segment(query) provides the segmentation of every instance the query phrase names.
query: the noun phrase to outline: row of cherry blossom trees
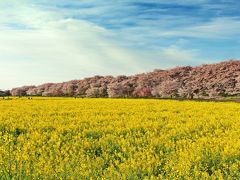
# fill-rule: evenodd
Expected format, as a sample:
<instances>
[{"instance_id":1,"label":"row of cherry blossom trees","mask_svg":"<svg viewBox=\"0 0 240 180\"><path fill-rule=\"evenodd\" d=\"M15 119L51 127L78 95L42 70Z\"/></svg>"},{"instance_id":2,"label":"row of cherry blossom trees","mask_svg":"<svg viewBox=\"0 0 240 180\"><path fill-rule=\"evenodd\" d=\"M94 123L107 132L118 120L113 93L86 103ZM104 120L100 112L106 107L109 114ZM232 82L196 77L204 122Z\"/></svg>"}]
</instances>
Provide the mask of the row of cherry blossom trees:
<instances>
[{"instance_id":1,"label":"row of cherry blossom trees","mask_svg":"<svg viewBox=\"0 0 240 180\"><path fill-rule=\"evenodd\" d=\"M156 70L152 72L140 74L132 76L119 76L115 77L111 76L95 76L90 78L86 78L82 80L76 80L60 83L49 83L38 86L24 86L19 88L15 88L10 91L13 96L70 96L93 97L109 97L113 98L130 97L158 97L175 98L179 97L192 99L193 98L211 98L240 95L240 61L229 61L220 63L208 65L204 65L196 67L177 67L173 69L165 70Z\"/></svg>"}]
</instances>

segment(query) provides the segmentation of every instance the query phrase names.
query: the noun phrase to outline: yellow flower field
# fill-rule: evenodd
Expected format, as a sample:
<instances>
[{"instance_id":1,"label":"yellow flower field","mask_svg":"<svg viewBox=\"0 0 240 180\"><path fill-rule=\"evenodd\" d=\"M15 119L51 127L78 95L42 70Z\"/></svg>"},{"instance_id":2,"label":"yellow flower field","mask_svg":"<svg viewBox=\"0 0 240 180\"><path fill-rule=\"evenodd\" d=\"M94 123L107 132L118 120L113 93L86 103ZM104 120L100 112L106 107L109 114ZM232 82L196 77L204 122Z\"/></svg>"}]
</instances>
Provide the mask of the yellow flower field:
<instances>
[{"instance_id":1,"label":"yellow flower field","mask_svg":"<svg viewBox=\"0 0 240 180\"><path fill-rule=\"evenodd\" d=\"M128 99L84 99L62 98L36 98L30 99L22 98L10 100L0 100L0 179L209 179L240 179L240 104L231 102L195 102L191 101Z\"/></svg>"}]
</instances>

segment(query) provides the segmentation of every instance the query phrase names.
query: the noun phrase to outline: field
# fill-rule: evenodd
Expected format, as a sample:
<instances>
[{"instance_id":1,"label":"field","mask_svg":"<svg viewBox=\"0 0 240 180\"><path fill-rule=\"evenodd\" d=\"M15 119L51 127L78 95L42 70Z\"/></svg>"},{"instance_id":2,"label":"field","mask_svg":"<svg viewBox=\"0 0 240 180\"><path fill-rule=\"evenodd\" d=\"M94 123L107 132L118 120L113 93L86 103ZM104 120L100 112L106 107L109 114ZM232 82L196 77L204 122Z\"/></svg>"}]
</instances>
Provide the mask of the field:
<instances>
[{"instance_id":1,"label":"field","mask_svg":"<svg viewBox=\"0 0 240 180\"><path fill-rule=\"evenodd\" d=\"M129 99L84 99L62 98L36 98L30 99L22 98L10 100L0 100L0 179L101 179L203 179L240 179L240 104L232 102L199 102L189 101Z\"/></svg>"}]
</instances>

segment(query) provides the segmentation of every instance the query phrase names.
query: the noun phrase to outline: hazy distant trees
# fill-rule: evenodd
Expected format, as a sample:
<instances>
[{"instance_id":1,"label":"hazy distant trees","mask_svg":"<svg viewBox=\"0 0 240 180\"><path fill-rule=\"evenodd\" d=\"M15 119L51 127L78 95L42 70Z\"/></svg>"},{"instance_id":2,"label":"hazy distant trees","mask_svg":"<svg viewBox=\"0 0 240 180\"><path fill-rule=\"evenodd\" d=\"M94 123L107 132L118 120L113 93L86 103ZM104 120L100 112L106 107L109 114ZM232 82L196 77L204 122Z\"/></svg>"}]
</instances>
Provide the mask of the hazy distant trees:
<instances>
[{"instance_id":1,"label":"hazy distant trees","mask_svg":"<svg viewBox=\"0 0 240 180\"><path fill-rule=\"evenodd\" d=\"M6 91L0 90L0 97L10 96L11 94L9 90L4 90Z\"/></svg>"}]
</instances>

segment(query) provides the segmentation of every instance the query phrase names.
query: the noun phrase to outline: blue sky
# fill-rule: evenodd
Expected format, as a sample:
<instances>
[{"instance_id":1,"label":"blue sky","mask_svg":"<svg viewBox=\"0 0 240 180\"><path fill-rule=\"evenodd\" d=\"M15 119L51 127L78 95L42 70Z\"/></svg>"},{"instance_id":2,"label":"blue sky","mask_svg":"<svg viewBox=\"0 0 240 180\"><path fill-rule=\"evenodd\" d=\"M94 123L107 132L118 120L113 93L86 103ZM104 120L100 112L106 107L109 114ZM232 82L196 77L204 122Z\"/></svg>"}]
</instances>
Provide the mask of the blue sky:
<instances>
[{"instance_id":1,"label":"blue sky","mask_svg":"<svg viewBox=\"0 0 240 180\"><path fill-rule=\"evenodd\" d=\"M59 82L87 77L95 75L107 75L132 74L150 71L154 69L164 69L179 66L190 65L194 66L202 64L219 62L223 60L240 58L240 1L235 0L120 0L39 0L0 0L0 89L6 89L23 85L39 84L47 82Z\"/></svg>"}]
</instances>

